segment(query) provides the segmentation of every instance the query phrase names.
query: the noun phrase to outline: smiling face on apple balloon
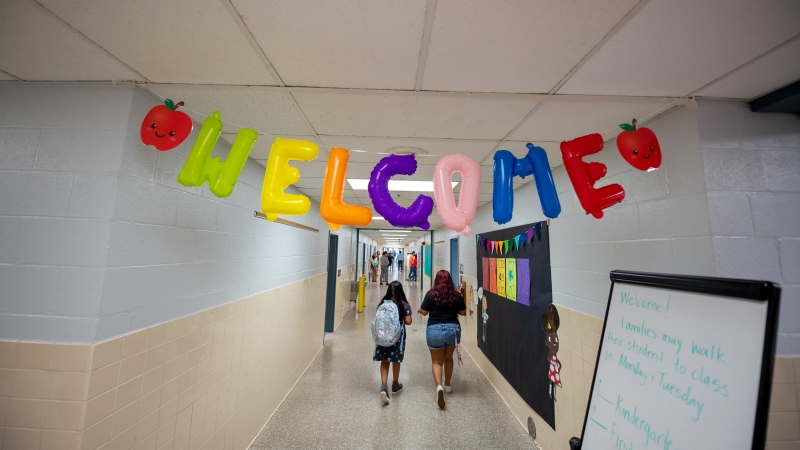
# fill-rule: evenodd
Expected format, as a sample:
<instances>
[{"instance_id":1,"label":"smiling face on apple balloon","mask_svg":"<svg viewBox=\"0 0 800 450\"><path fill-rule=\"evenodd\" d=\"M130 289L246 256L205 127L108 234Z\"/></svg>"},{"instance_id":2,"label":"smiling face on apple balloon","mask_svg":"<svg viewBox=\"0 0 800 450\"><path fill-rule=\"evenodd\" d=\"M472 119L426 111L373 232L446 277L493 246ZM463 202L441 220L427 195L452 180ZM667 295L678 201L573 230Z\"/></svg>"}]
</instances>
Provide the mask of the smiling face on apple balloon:
<instances>
[{"instance_id":1,"label":"smiling face on apple balloon","mask_svg":"<svg viewBox=\"0 0 800 450\"><path fill-rule=\"evenodd\" d=\"M633 119L632 124L623 124L619 126L624 130L617 138L617 146L621 155L629 164L638 169L644 171L651 171L659 168L662 160L661 150L657 139L653 131L648 128L636 128L636 119Z\"/></svg>"},{"instance_id":2,"label":"smiling face on apple balloon","mask_svg":"<svg viewBox=\"0 0 800 450\"><path fill-rule=\"evenodd\" d=\"M141 125L140 134L141 139L144 144L155 146L157 150L162 151L170 150L181 144L189 135L192 130L193 126L192 122L188 115L182 112L176 111L177 107L182 106L184 102L179 102L176 106L171 99L166 99L164 105L159 105L151 109L145 117Z\"/></svg>"}]
</instances>

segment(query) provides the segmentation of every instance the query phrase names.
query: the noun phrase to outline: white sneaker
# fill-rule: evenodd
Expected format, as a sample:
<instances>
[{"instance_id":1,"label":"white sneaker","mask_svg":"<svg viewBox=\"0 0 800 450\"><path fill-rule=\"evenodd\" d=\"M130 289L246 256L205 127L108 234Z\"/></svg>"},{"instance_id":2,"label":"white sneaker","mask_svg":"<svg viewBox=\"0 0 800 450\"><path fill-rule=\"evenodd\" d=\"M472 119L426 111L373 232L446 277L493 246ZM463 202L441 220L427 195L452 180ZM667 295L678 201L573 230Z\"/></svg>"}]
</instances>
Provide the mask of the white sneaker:
<instances>
[{"instance_id":1,"label":"white sneaker","mask_svg":"<svg viewBox=\"0 0 800 450\"><path fill-rule=\"evenodd\" d=\"M448 385L445 385L444 388L445 392L449 394L452 393L452 387Z\"/></svg>"},{"instance_id":2,"label":"white sneaker","mask_svg":"<svg viewBox=\"0 0 800 450\"><path fill-rule=\"evenodd\" d=\"M437 402L440 409L444 409L446 405L445 403L444 392L445 394L444 388L440 385L438 386L437 387Z\"/></svg>"}]
</instances>

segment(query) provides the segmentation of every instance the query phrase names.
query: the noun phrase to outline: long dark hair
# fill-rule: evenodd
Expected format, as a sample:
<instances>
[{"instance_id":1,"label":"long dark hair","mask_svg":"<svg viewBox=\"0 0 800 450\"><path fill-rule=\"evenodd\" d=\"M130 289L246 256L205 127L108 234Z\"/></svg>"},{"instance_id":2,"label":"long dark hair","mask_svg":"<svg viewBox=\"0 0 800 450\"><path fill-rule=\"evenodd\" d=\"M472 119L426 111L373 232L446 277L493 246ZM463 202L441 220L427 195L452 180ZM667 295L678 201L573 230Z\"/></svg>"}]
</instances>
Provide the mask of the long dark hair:
<instances>
[{"instance_id":1,"label":"long dark hair","mask_svg":"<svg viewBox=\"0 0 800 450\"><path fill-rule=\"evenodd\" d=\"M450 273L446 270L441 270L437 272L433 286L430 290L432 297L432 301L438 305L451 307L456 306L457 299L455 287L451 278Z\"/></svg>"},{"instance_id":2,"label":"long dark hair","mask_svg":"<svg viewBox=\"0 0 800 450\"><path fill-rule=\"evenodd\" d=\"M393 300L398 309L399 313L400 322L403 323L406 316L406 309L404 304L408 302L404 292L402 285L399 281L393 281L388 285L386 293L382 300ZM379 303L378 307L380 307Z\"/></svg>"}]
</instances>

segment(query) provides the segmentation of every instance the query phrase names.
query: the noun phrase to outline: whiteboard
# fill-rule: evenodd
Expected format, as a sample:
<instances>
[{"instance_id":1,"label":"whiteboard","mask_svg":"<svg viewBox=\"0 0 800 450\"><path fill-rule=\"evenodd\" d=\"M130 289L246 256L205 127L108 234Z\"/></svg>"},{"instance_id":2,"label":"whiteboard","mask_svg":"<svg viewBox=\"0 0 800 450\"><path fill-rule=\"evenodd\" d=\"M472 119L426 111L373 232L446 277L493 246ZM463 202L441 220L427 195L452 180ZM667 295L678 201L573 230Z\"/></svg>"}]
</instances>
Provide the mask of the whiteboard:
<instances>
[{"instance_id":1,"label":"whiteboard","mask_svg":"<svg viewBox=\"0 0 800 450\"><path fill-rule=\"evenodd\" d=\"M605 450L662 449L666 450L763 448L763 443L754 446L754 435L761 441L766 429L757 431L757 412L768 406L769 383L761 383L765 367L769 366L769 382L774 356L774 341L778 298L774 298L772 308L768 299L752 299L669 288L653 283L632 283L615 279L612 286L582 438L581 450ZM684 277L697 282L701 277Z\"/></svg>"}]
</instances>

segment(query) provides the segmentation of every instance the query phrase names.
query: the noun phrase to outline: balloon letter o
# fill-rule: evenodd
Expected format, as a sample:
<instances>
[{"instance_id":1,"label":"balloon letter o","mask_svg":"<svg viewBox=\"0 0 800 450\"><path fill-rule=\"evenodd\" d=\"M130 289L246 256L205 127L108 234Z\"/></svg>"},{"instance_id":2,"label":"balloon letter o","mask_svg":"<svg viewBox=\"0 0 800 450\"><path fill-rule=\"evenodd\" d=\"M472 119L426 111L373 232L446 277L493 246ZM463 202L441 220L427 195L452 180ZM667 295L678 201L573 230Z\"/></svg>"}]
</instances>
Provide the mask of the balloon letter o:
<instances>
[{"instance_id":1,"label":"balloon letter o","mask_svg":"<svg viewBox=\"0 0 800 450\"><path fill-rule=\"evenodd\" d=\"M460 154L444 156L436 165L434 171L434 194L438 213L446 227L466 235L470 234L470 224L476 213L481 181L480 166L468 156ZM459 171L462 175L462 184L458 204L456 207L452 185L452 174Z\"/></svg>"},{"instance_id":2,"label":"balloon letter o","mask_svg":"<svg viewBox=\"0 0 800 450\"><path fill-rule=\"evenodd\" d=\"M370 209L365 207L346 204L343 200L343 194L349 151L343 148L333 147L328 157L320 207L320 213L322 217L334 231L339 229L340 225L354 225L365 226L370 224L372 220L372 213Z\"/></svg>"},{"instance_id":3,"label":"balloon letter o","mask_svg":"<svg viewBox=\"0 0 800 450\"><path fill-rule=\"evenodd\" d=\"M305 215L310 209L310 201L305 195L287 194L283 191L290 185L298 181L300 177L299 169L288 164L290 160L310 161L316 158L318 151L317 144L307 141L293 140L277 138L271 148L266 168L261 200L262 210L270 221L275 221L278 215Z\"/></svg>"}]
</instances>

